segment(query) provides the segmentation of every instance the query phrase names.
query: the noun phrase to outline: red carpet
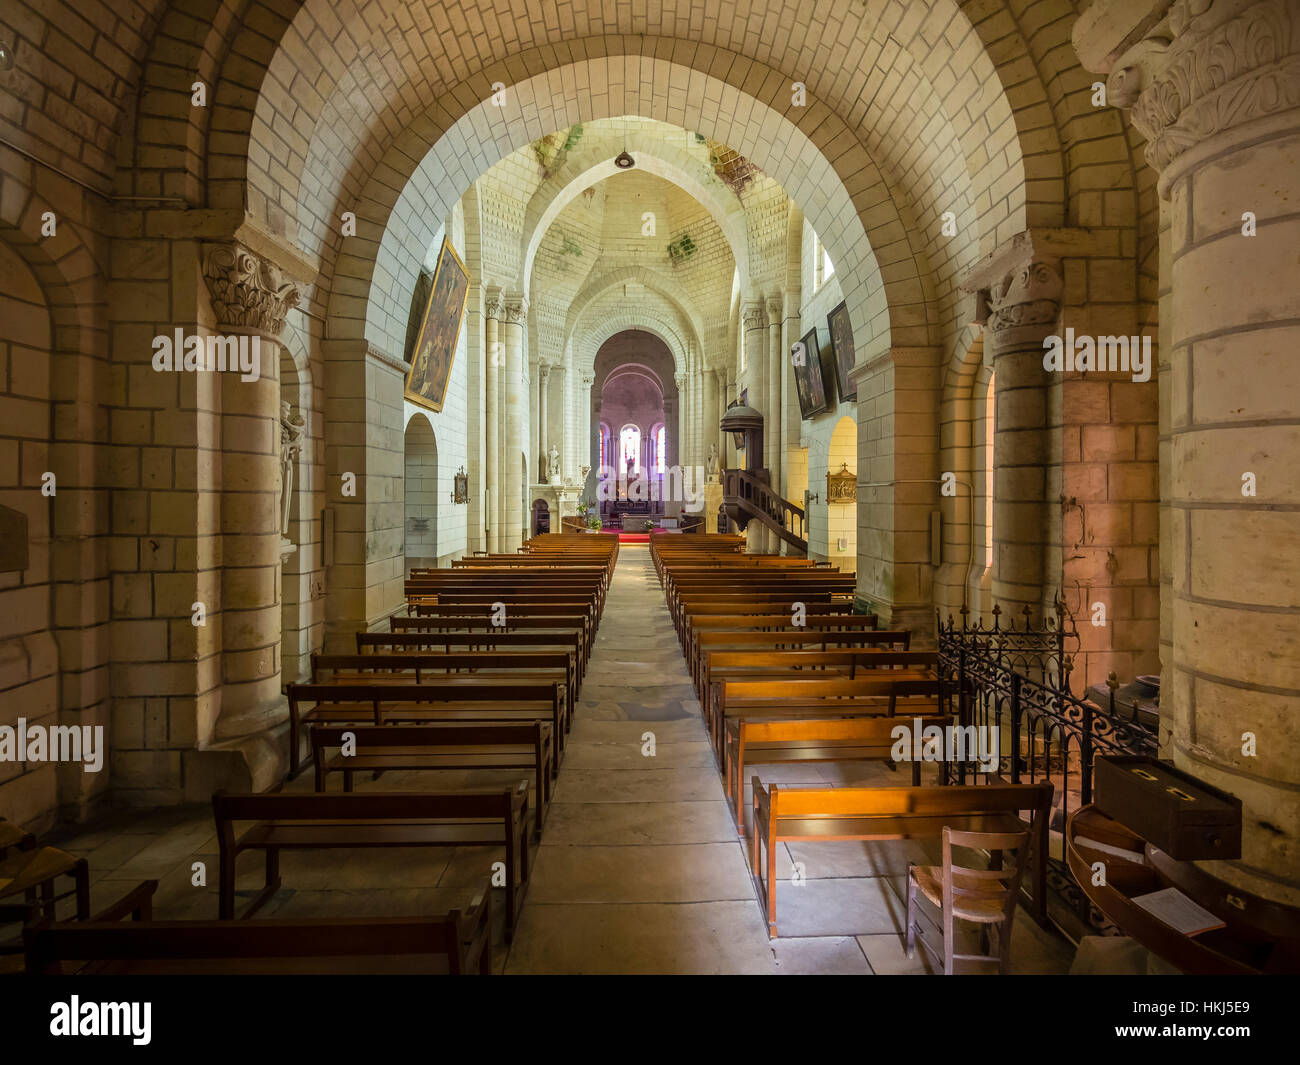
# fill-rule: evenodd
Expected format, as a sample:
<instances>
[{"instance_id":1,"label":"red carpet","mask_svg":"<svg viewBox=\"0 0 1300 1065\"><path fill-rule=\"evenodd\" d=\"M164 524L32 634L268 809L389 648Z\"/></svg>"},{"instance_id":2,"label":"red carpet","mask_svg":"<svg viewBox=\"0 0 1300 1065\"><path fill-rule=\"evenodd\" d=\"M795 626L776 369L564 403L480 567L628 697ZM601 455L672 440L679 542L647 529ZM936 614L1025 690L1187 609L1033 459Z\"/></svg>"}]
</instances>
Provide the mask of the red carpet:
<instances>
[{"instance_id":1,"label":"red carpet","mask_svg":"<svg viewBox=\"0 0 1300 1065\"><path fill-rule=\"evenodd\" d=\"M650 540L650 534L646 533L636 533L620 531L618 534L620 543L639 543L648 544Z\"/></svg>"}]
</instances>

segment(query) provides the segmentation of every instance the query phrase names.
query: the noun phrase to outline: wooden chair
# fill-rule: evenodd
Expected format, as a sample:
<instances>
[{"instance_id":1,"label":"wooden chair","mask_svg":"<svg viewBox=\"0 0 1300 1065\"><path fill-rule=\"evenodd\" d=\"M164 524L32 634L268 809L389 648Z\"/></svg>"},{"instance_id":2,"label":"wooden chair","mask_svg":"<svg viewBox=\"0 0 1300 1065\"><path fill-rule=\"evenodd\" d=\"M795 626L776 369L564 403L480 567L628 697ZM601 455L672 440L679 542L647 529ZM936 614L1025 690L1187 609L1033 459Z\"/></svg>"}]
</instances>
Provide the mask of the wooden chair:
<instances>
[{"instance_id":1,"label":"wooden chair","mask_svg":"<svg viewBox=\"0 0 1300 1065\"><path fill-rule=\"evenodd\" d=\"M1012 927L1028 852L1030 832L994 833L962 831L944 825L942 836L942 866L920 866L909 864L908 892L906 916L906 951L909 958L914 955L918 929L923 947L932 948L917 922L917 895L922 894L941 911L942 955L945 975L953 975L955 961L997 962L1002 975L1009 972ZM954 924L955 917L998 930L998 955L955 953ZM991 866L985 869L953 864L953 846L988 850ZM1003 856L1009 852L1013 854L1009 868Z\"/></svg>"}]
</instances>

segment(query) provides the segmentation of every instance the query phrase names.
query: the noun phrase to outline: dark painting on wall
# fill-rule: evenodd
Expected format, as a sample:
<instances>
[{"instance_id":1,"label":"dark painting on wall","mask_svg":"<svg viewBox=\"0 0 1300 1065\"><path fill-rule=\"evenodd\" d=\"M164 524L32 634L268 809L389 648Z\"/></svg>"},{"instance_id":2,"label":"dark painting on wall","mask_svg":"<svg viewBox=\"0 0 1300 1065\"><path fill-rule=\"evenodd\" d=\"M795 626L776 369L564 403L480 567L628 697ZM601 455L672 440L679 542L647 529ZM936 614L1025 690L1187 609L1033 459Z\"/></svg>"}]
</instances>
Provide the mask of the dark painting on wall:
<instances>
[{"instance_id":1,"label":"dark painting on wall","mask_svg":"<svg viewBox=\"0 0 1300 1065\"><path fill-rule=\"evenodd\" d=\"M793 369L802 418L806 419L828 410L831 404L830 390L827 386L829 381L829 369L819 344L815 326L800 340L803 347L802 359L797 352L792 352Z\"/></svg>"},{"instance_id":2,"label":"dark painting on wall","mask_svg":"<svg viewBox=\"0 0 1300 1065\"><path fill-rule=\"evenodd\" d=\"M845 301L841 303L829 313L827 321L830 334L840 398L847 401L856 400L856 386L850 382L849 375L855 364L856 357L852 329Z\"/></svg>"},{"instance_id":3,"label":"dark painting on wall","mask_svg":"<svg viewBox=\"0 0 1300 1065\"><path fill-rule=\"evenodd\" d=\"M435 412L442 411L468 297L469 279L467 270L448 241L444 239L439 255L427 303L414 349L405 389L405 397L412 402Z\"/></svg>"}]
</instances>

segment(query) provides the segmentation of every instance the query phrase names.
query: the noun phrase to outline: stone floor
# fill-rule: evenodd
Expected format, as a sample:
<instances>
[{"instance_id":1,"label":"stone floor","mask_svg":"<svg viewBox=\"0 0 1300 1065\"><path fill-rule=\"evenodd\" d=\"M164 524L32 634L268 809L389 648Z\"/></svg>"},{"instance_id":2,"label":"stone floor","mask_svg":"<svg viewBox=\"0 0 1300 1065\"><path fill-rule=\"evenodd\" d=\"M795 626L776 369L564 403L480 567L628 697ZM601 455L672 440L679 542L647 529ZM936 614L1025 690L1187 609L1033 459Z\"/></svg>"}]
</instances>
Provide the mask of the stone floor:
<instances>
[{"instance_id":1,"label":"stone floor","mask_svg":"<svg viewBox=\"0 0 1300 1065\"><path fill-rule=\"evenodd\" d=\"M778 852L778 939L769 940L747 861L707 741L698 707L646 547L623 546L542 839L534 853L532 879L513 944L496 950L496 969L506 973L921 973L930 970L922 950L910 961L901 950L902 884L908 859L934 860L910 844L826 843L784 847ZM283 855L283 888L263 911L264 916L433 913L466 903L486 880L496 855L487 847L441 851ZM155 915L162 918L216 917L216 844L209 807L189 807L148 812L121 811L62 834L61 845L90 859L93 905L104 905L144 878L160 879ZM1075 952L1065 940L1042 931L1022 911L1013 938L1014 969L1023 973L1065 973ZM760 778L787 784L881 780L883 767L769 767ZM391 774L358 787L393 790L429 788L429 774ZM438 786L494 783L522 774L438 773ZM249 897L259 883L262 863L251 855L241 866L238 888ZM194 863L205 863L207 886L195 886ZM290 786L309 790L310 773Z\"/></svg>"}]
</instances>

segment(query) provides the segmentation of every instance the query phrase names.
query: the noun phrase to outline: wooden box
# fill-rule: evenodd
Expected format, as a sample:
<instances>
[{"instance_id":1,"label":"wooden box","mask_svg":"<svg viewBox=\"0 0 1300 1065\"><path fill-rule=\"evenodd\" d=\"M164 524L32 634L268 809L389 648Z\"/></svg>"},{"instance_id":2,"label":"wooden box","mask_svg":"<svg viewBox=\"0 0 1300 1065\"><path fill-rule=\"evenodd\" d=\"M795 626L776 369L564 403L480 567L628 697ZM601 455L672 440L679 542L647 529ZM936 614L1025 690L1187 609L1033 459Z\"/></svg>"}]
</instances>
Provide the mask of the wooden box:
<instances>
[{"instance_id":1,"label":"wooden box","mask_svg":"<svg viewBox=\"0 0 1300 1065\"><path fill-rule=\"evenodd\" d=\"M1176 768L1171 762L1140 756L1099 756L1094 759L1093 802L1104 813L1176 860L1235 859L1241 856L1242 800L1207 784Z\"/></svg>"}]
</instances>

